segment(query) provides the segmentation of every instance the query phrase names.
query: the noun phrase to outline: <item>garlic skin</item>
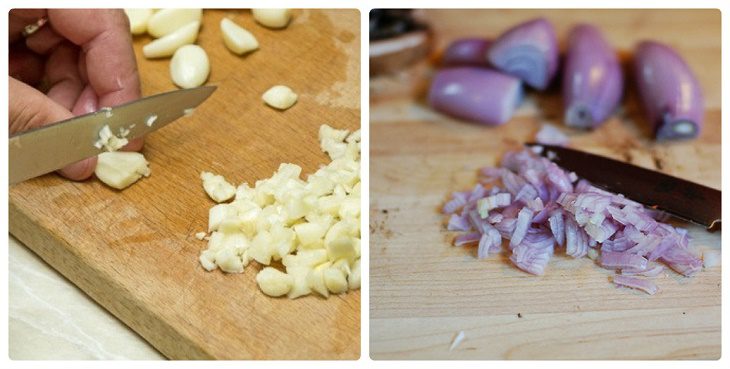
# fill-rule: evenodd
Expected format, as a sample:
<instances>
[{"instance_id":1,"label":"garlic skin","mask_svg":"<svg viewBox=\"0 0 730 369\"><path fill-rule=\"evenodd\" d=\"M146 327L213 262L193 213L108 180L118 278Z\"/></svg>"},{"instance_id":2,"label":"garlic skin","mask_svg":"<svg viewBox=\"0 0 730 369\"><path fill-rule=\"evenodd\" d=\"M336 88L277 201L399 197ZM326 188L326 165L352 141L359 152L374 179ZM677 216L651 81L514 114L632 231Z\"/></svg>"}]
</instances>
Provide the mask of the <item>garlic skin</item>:
<instances>
[{"instance_id":1,"label":"garlic skin","mask_svg":"<svg viewBox=\"0 0 730 369\"><path fill-rule=\"evenodd\" d=\"M299 96L290 88L286 86L280 85L276 85L267 90L262 96L263 101L268 105L277 109L281 110L285 110L289 108L295 104Z\"/></svg>"},{"instance_id":2,"label":"garlic skin","mask_svg":"<svg viewBox=\"0 0 730 369\"><path fill-rule=\"evenodd\" d=\"M98 155L97 165L95 171L95 176L105 184L118 190L122 190L134 183L142 177L148 177L151 173L146 160L141 153L133 152L105 152Z\"/></svg>"},{"instance_id":3,"label":"garlic skin","mask_svg":"<svg viewBox=\"0 0 730 369\"><path fill-rule=\"evenodd\" d=\"M147 30L148 21L154 13L152 9L124 9L124 11L127 16L129 20L130 26L130 32L134 35L139 35L144 34Z\"/></svg>"},{"instance_id":4,"label":"garlic skin","mask_svg":"<svg viewBox=\"0 0 730 369\"><path fill-rule=\"evenodd\" d=\"M177 49L185 45L194 43L197 38L200 25L200 21L193 21L170 33L145 45L143 48L143 54L147 59L165 57L173 55Z\"/></svg>"},{"instance_id":5,"label":"garlic skin","mask_svg":"<svg viewBox=\"0 0 730 369\"><path fill-rule=\"evenodd\" d=\"M252 9L252 14L255 20L260 24L266 27L276 29L282 28L286 27L289 23L291 18L291 9Z\"/></svg>"},{"instance_id":6,"label":"garlic skin","mask_svg":"<svg viewBox=\"0 0 730 369\"><path fill-rule=\"evenodd\" d=\"M351 132L324 125L319 130L320 148L330 156L331 162L301 180L302 167L284 162L270 178L256 181L253 187L245 183L234 189L223 177L205 172L201 175L208 193L217 194L219 187L225 188L219 200L226 201L235 195L233 202L217 204L210 209L208 229L211 233L207 249L201 253L199 260L203 268L210 271L219 268L225 272L240 273L251 260L266 266L280 259L286 273L267 267L256 278L263 293L272 296L284 296L293 299L315 293L324 297L360 288L360 258L361 254L360 233L360 131Z\"/></svg>"},{"instance_id":7,"label":"garlic skin","mask_svg":"<svg viewBox=\"0 0 730 369\"><path fill-rule=\"evenodd\" d=\"M186 25L194 21L202 22L202 9L192 9L168 8L166 9L162 9L151 15L147 23L147 31L152 37L159 38L172 33Z\"/></svg>"},{"instance_id":8,"label":"garlic skin","mask_svg":"<svg viewBox=\"0 0 730 369\"><path fill-rule=\"evenodd\" d=\"M210 71L210 66L208 57L204 49L197 45L186 45L179 48L174 54L170 63L170 72L173 82L178 86L182 88L193 88L203 85L208 78Z\"/></svg>"},{"instance_id":9,"label":"garlic skin","mask_svg":"<svg viewBox=\"0 0 730 369\"><path fill-rule=\"evenodd\" d=\"M259 48L259 44L256 38L247 30L227 18L223 18L220 24L221 32L225 46L233 53L240 55L253 51Z\"/></svg>"}]
</instances>

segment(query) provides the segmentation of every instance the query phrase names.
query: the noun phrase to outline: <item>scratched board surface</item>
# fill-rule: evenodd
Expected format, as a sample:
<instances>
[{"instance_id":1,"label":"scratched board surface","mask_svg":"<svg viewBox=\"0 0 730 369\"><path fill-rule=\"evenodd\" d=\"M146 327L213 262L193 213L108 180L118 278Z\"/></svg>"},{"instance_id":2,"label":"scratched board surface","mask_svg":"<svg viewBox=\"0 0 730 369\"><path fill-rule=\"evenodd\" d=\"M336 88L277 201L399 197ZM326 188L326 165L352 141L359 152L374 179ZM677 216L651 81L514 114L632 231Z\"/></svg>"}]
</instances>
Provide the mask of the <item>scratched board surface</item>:
<instances>
[{"instance_id":1,"label":"scratched board surface","mask_svg":"<svg viewBox=\"0 0 730 369\"><path fill-rule=\"evenodd\" d=\"M214 204L203 191L198 174L203 170L219 173L236 184L269 177L283 161L302 165L304 174L311 173L329 160L320 150L317 135L320 124L353 130L360 127L360 18L358 10L295 10L293 21L285 30L272 30L256 25L248 10L205 10L198 42L208 54L212 68L208 84L219 86L216 92L190 116L148 135L144 152L153 174L120 193L93 179L77 184L51 174L10 187L10 232L169 358L266 359L357 359L360 354L360 291L324 299L312 295L295 300L267 297L258 290L254 278L260 268L252 263L242 274L206 273L196 259L207 244L194 238L194 234L207 228L208 209ZM169 59L145 60L140 50L151 38L143 36L134 39L144 96L175 89L169 77ZM227 16L254 33L261 46L255 53L240 57L229 52L223 45L219 22ZM259 96L272 85L286 84L299 94L298 104L283 112L266 107Z\"/></svg>"},{"instance_id":2,"label":"scratched board surface","mask_svg":"<svg viewBox=\"0 0 730 369\"><path fill-rule=\"evenodd\" d=\"M371 104L370 213L371 251L370 298L371 356L376 359L629 359L720 358L720 267L709 268L690 279L668 272L656 280L661 291L653 296L630 290L614 288L610 281L611 272L595 266L589 258L574 260L557 252L541 277L531 276L510 265L506 252L483 260L476 260L476 249L452 247L453 233L445 231L445 218L438 212L450 193L473 187L478 168L497 164L504 152L532 139L544 121L553 122L568 133L574 147L668 173L720 189L720 11L487 11L432 10L424 13L434 29L436 50L442 50L451 40L466 36L493 37L518 22L542 15L553 21L561 41L572 24L583 21L598 25L611 43L625 53L639 40L649 38L666 42L677 48L697 74L705 94L707 108L704 132L697 140L679 143L656 143L649 139L633 93L629 93L624 109L603 126L593 132L567 131L562 125L561 97L558 91L531 95L508 124L497 128L487 128L458 121L428 110L421 97ZM720 232L708 233L700 227L677 221L675 225L689 228L695 246L702 249L720 249ZM461 330L466 337L453 351L449 350L452 341Z\"/></svg>"}]
</instances>

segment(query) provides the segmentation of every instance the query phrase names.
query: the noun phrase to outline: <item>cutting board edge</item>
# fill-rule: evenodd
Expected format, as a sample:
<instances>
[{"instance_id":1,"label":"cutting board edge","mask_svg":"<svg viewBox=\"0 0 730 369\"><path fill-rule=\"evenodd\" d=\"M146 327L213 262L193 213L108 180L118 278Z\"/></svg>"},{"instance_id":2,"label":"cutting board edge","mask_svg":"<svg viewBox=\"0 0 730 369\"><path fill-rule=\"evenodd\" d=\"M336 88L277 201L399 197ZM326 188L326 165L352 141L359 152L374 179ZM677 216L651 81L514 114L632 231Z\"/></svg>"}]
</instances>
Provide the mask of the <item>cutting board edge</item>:
<instances>
[{"instance_id":1,"label":"cutting board edge","mask_svg":"<svg viewBox=\"0 0 730 369\"><path fill-rule=\"evenodd\" d=\"M228 355L218 357L202 348L148 308L105 272L93 267L93 263L84 262L82 256L73 252L68 243L41 225L14 202L11 194L9 201L9 232L45 262L71 282L97 303L140 336L168 359L179 360L300 360L313 359L309 356L303 356L294 350L284 353L275 353L269 356L251 355L244 356ZM362 355L362 340L358 339L355 349L341 352L323 352L315 359L320 360L358 360ZM139 313L140 318L134 319L132 311Z\"/></svg>"},{"instance_id":2,"label":"cutting board edge","mask_svg":"<svg viewBox=\"0 0 730 369\"><path fill-rule=\"evenodd\" d=\"M52 234L50 230L41 227L13 201L10 195L9 204L9 232L44 261L70 281L97 303L138 334L166 357L172 359L213 359L214 357L200 348L189 339L159 318L142 304L124 288L103 272L95 268L90 268L88 263L83 262L80 255L73 253L64 240ZM134 319L124 311L131 309L141 313L142 318ZM115 298L105 298L105 295L111 295ZM36 232L30 228L35 224ZM104 289L112 290L105 294ZM96 284L91 281L102 282Z\"/></svg>"}]
</instances>

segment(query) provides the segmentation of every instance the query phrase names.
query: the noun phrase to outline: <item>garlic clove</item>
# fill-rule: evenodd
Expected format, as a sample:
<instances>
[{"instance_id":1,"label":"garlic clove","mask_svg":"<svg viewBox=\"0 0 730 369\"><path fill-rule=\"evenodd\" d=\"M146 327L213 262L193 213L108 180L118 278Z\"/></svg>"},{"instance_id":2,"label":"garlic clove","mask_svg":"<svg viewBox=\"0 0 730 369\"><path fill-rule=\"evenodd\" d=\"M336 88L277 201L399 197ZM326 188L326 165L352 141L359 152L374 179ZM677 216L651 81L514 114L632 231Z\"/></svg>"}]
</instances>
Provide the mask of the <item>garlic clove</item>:
<instances>
[{"instance_id":1,"label":"garlic clove","mask_svg":"<svg viewBox=\"0 0 730 369\"><path fill-rule=\"evenodd\" d=\"M153 9L124 9L125 13L129 19L130 27L130 32L134 35L139 35L144 34L147 30L148 21L153 14Z\"/></svg>"},{"instance_id":2,"label":"garlic clove","mask_svg":"<svg viewBox=\"0 0 730 369\"><path fill-rule=\"evenodd\" d=\"M289 87L281 85L277 85L272 87L263 94L262 98L266 104L277 109L281 110L285 110L289 108L296 103L298 98L297 94L292 91Z\"/></svg>"},{"instance_id":3,"label":"garlic clove","mask_svg":"<svg viewBox=\"0 0 730 369\"><path fill-rule=\"evenodd\" d=\"M252 9L252 14L254 18L258 23L267 27L276 29L283 28L287 26L291 18L291 9Z\"/></svg>"},{"instance_id":4,"label":"garlic clove","mask_svg":"<svg viewBox=\"0 0 730 369\"><path fill-rule=\"evenodd\" d=\"M207 54L203 48L197 45L186 45L179 48L174 54L170 63L170 72L173 82L178 86L182 88L193 88L203 85L207 79L210 71L210 66Z\"/></svg>"},{"instance_id":5,"label":"garlic clove","mask_svg":"<svg viewBox=\"0 0 730 369\"><path fill-rule=\"evenodd\" d=\"M151 42L147 44L143 47L143 53L146 58L157 58L170 56L174 54L177 49L184 45L190 44L194 43L197 37L200 26L200 21L193 21L180 28L173 32Z\"/></svg>"},{"instance_id":6,"label":"garlic clove","mask_svg":"<svg viewBox=\"0 0 730 369\"><path fill-rule=\"evenodd\" d=\"M193 21L197 21L200 22L202 18L202 9L192 9L171 8L167 9L162 9L151 15L147 23L147 31L152 37L159 38L172 33Z\"/></svg>"},{"instance_id":7,"label":"garlic clove","mask_svg":"<svg viewBox=\"0 0 730 369\"><path fill-rule=\"evenodd\" d=\"M221 21L220 26L225 46L233 53L240 55L253 51L259 48L259 44L256 38L248 31L227 18L223 18Z\"/></svg>"}]
</instances>

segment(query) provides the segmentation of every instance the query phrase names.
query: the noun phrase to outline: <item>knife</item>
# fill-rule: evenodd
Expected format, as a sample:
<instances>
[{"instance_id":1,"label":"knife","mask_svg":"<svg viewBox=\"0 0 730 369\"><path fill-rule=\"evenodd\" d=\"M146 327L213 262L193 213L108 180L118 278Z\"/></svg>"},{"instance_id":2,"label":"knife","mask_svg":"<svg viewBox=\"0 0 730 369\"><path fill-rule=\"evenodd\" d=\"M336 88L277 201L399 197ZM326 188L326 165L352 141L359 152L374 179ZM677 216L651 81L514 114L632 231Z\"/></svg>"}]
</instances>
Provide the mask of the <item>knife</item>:
<instances>
[{"instance_id":1,"label":"knife","mask_svg":"<svg viewBox=\"0 0 730 369\"><path fill-rule=\"evenodd\" d=\"M721 224L721 191L662 173L608 158L580 151L558 146L530 143L526 143L528 147L542 146L541 155L546 157L564 169L575 172L578 176L587 180L597 187L616 193L623 194L629 198L650 207L664 211L682 219L702 225L711 231L719 229Z\"/></svg>"},{"instance_id":2,"label":"knife","mask_svg":"<svg viewBox=\"0 0 730 369\"><path fill-rule=\"evenodd\" d=\"M131 139L143 136L164 126L187 114L204 101L215 91L216 86L204 86L195 88L172 91L143 98L112 108L103 108L98 111L12 135L9 141L9 179L11 184L48 173L80 160L100 154L105 150L96 147L95 143L99 140L99 133L104 126L108 126L114 134L118 135L120 129L129 130L126 139Z\"/></svg>"}]
</instances>

